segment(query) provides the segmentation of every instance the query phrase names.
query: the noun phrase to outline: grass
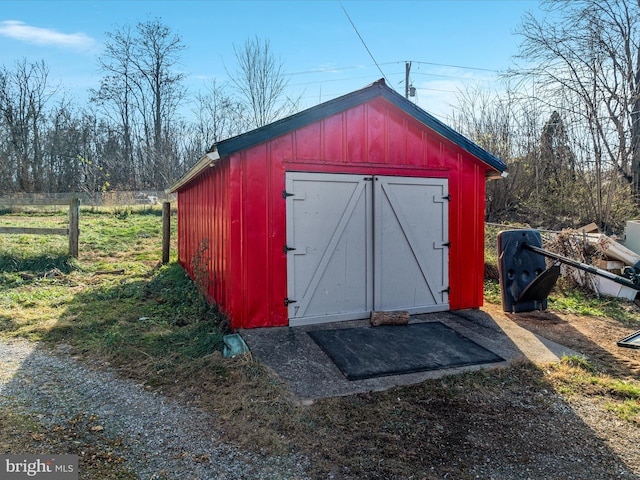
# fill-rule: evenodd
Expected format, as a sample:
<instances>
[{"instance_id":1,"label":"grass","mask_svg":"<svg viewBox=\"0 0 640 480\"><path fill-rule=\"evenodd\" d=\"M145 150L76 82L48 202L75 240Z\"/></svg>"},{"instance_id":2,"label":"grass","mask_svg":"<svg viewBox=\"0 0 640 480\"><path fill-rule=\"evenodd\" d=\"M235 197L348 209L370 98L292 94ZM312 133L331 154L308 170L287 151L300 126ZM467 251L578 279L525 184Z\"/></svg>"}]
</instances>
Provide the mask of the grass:
<instances>
[{"instance_id":1,"label":"grass","mask_svg":"<svg viewBox=\"0 0 640 480\"><path fill-rule=\"evenodd\" d=\"M618 379L597 371L591 363L583 357L564 357L560 363L549 367L547 376L559 392L568 397L579 395L592 397L596 396L603 400L607 409L622 419L634 423L640 423L640 383L633 379ZM577 288L569 288L561 278L548 299L548 309L556 313L608 318L636 328L640 328L637 309L634 304L623 299L611 297L598 297L592 292ZM500 227L488 226L485 233L485 262L489 265L488 272L496 272L498 267L496 240ZM484 293L486 303L501 304L500 284L495 278L485 279Z\"/></svg>"},{"instance_id":2,"label":"grass","mask_svg":"<svg viewBox=\"0 0 640 480\"><path fill-rule=\"evenodd\" d=\"M490 303L497 304L501 303L501 295L499 283L497 281L489 280L485 280L484 285L484 298L486 302Z\"/></svg>"},{"instance_id":3,"label":"grass","mask_svg":"<svg viewBox=\"0 0 640 480\"><path fill-rule=\"evenodd\" d=\"M565 288L556 286L548 298L548 309L558 313L584 315L598 317L609 317L627 324L640 326L638 320L637 309L628 300L611 297L597 298L593 293L574 288ZM499 282L494 280L485 279L484 288L484 296L485 302L493 304L500 304L502 300Z\"/></svg>"},{"instance_id":4,"label":"grass","mask_svg":"<svg viewBox=\"0 0 640 480\"><path fill-rule=\"evenodd\" d=\"M318 478L468 478L467 471L493 455L506 458L518 468L531 452L529 438L541 457L558 454L571 458L577 441L567 442L564 435L554 438L549 427L557 414L557 392L569 403L575 398L597 400L602 410L632 425L639 422L640 385L636 379L605 375L582 357L566 357L561 363L541 368L525 361L499 370L471 372L380 392L325 399L306 406L295 402L275 374L249 355L228 359L222 358L222 337L227 327L225 318L199 295L197 288L175 261L175 246L170 265L158 265L161 254L161 219L159 209L96 209L81 212L80 260L68 259L64 237L0 236L0 336L28 338L52 347L64 342L72 355L109 368L178 399L189 399L215 415L228 442L266 454L300 453L311 456L312 475ZM37 419L5 408L0 411L0 444L4 451L18 453L49 451L74 454L74 443L96 420L77 417L54 429L44 427ZM611 316L625 322L635 321L627 303L611 300L599 301L582 292L557 289L550 300L550 308L579 315ZM80 460L88 478L136 478L111 456L107 438L91 438L92 454ZM500 303L500 291L497 281L485 282L485 296L487 303ZM495 232L487 230L487 261L495 266ZM29 217L6 213L13 222L47 218L30 212ZM46 278L39 274L56 269L60 273ZM582 435L593 436L593 432L585 426Z\"/></svg>"},{"instance_id":5,"label":"grass","mask_svg":"<svg viewBox=\"0 0 640 480\"><path fill-rule=\"evenodd\" d=\"M640 382L634 379L621 379L599 372L585 357L573 356L564 356L559 364L548 365L547 377L554 385L557 390L567 398L583 397L596 398L603 402L606 409L625 421L635 424L640 424Z\"/></svg>"},{"instance_id":6,"label":"grass","mask_svg":"<svg viewBox=\"0 0 640 480\"><path fill-rule=\"evenodd\" d=\"M555 289L549 299L549 308L560 313L570 313L580 315L585 315L599 317L608 317L625 322L633 324L638 324L637 319L637 313L632 303L620 298L608 297L597 298L593 293L575 288L571 289L559 287Z\"/></svg>"},{"instance_id":7,"label":"grass","mask_svg":"<svg viewBox=\"0 0 640 480\"><path fill-rule=\"evenodd\" d=\"M150 366L166 363L166 358L171 358L176 366L223 348L224 320L214 307L206 303L180 266L173 264L159 269L150 276L149 272L143 275L133 274L123 278L103 279L99 285L76 294L66 303L55 324L41 332L40 339L50 343L65 342L81 352L91 352L109 362L141 362Z\"/></svg>"},{"instance_id":8,"label":"grass","mask_svg":"<svg viewBox=\"0 0 640 480\"><path fill-rule=\"evenodd\" d=\"M205 364L222 375L228 375L220 354L223 345L222 338L227 331L226 319L199 294L194 284L175 260L175 250L170 264L161 266L161 210L148 208L143 211L112 209L81 210L80 258L76 260L66 254L66 237L34 235L0 235L0 336L25 338L50 346L65 343L73 355L117 368L125 375L142 380L151 387L163 388ZM73 436L76 422L52 432L42 431L36 420L10 412L1 412L3 451L21 453L38 451L41 445L62 445L65 437ZM5 212L0 218L0 224L18 226L64 225L66 212L22 213ZM135 478L129 473L114 466L110 459L97 454L93 460L84 459L83 469L98 471L92 478ZM110 475L103 474L108 466Z\"/></svg>"}]
</instances>

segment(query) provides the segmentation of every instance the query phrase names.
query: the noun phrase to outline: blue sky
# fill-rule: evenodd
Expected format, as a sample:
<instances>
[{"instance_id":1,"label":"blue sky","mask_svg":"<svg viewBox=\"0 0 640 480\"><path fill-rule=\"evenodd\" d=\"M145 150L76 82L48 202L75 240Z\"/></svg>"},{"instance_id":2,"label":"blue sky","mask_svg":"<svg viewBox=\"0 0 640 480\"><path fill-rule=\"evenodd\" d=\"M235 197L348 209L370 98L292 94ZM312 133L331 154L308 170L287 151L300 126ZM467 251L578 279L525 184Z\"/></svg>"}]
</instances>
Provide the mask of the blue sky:
<instances>
[{"instance_id":1,"label":"blue sky","mask_svg":"<svg viewBox=\"0 0 640 480\"><path fill-rule=\"evenodd\" d=\"M43 60L49 65L51 81L62 83L69 94L83 101L89 88L97 87L101 76L96 60L104 45L106 32L150 18L158 18L181 36L186 46L181 67L188 76L188 87L193 93L213 78L222 83L227 77L226 69L234 66L233 45L242 45L248 37L267 38L289 76L289 85L293 94L302 96L302 107L308 107L363 87L382 77L382 71L392 87L404 94L405 61L412 61L411 80L417 91L416 104L446 121L458 89L477 86L492 88L499 72L510 66L520 40L515 32L525 12L539 13L537 0L458 0L368 1L364 0L272 1L177 1L173 0L113 1L0 0L0 64L10 67L15 61L24 58L30 61ZM373 60L359 37L358 32L372 55ZM355 25L357 34L344 10Z\"/></svg>"}]
</instances>

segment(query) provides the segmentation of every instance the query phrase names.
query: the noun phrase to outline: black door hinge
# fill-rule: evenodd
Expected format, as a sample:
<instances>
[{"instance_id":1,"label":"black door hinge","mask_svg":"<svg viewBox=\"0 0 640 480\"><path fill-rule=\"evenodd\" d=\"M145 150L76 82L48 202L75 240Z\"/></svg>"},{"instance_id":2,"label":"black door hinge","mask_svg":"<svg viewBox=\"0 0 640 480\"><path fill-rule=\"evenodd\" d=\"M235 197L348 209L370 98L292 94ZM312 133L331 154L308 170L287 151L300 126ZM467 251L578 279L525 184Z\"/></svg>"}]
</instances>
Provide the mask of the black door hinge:
<instances>
[{"instance_id":1,"label":"black door hinge","mask_svg":"<svg viewBox=\"0 0 640 480\"><path fill-rule=\"evenodd\" d=\"M282 198L285 199L288 197L294 196L296 194L290 193L289 193L285 190L283 190L282 193Z\"/></svg>"},{"instance_id":2,"label":"black door hinge","mask_svg":"<svg viewBox=\"0 0 640 480\"><path fill-rule=\"evenodd\" d=\"M450 294L450 287L449 287L445 288L445 289L441 291L441 293L445 293Z\"/></svg>"},{"instance_id":3,"label":"black door hinge","mask_svg":"<svg viewBox=\"0 0 640 480\"><path fill-rule=\"evenodd\" d=\"M297 303L297 301L289 299L290 298L285 298L284 301L284 305L288 307L289 305L293 303Z\"/></svg>"},{"instance_id":4,"label":"black door hinge","mask_svg":"<svg viewBox=\"0 0 640 480\"><path fill-rule=\"evenodd\" d=\"M449 194L447 195L442 197L443 200L451 201L451 195Z\"/></svg>"},{"instance_id":5,"label":"black door hinge","mask_svg":"<svg viewBox=\"0 0 640 480\"><path fill-rule=\"evenodd\" d=\"M294 247L290 247L285 244L283 247L283 251L285 254L289 252L289 251L293 251L297 249Z\"/></svg>"},{"instance_id":6,"label":"black door hinge","mask_svg":"<svg viewBox=\"0 0 640 480\"><path fill-rule=\"evenodd\" d=\"M447 247L450 248L451 244L451 242L449 241L442 244L443 247Z\"/></svg>"}]
</instances>

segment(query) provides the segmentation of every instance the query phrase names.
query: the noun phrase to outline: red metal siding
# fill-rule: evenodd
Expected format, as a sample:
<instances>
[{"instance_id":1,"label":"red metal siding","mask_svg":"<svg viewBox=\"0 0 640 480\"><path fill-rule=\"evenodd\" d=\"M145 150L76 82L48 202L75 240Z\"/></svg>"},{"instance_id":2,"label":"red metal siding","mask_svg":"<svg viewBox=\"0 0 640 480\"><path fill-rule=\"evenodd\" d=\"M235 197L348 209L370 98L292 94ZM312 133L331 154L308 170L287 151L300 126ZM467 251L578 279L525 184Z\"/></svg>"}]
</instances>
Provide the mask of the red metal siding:
<instances>
[{"instance_id":1,"label":"red metal siding","mask_svg":"<svg viewBox=\"0 0 640 480\"><path fill-rule=\"evenodd\" d=\"M275 187L273 183L272 162L268 153L268 144L264 144L242 153L242 158L244 185L242 201L242 216L244 228L242 234L243 264L242 279L243 288L242 293L243 318L242 327L247 328L268 325L287 325L286 319L275 317L271 313L277 305L273 297L275 289L280 295L279 303L283 303L286 293L282 295L282 290L273 283L282 279L275 274L278 269L273 267L273 255L283 254L283 242L275 243L274 232L278 227L273 220L273 209L278 207L278 203L283 202L281 193L283 188L280 180ZM274 176L281 177L282 173Z\"/></svg>"},{"instance_id":2,"label":"red metal siding","mask_svg":"<svg viewBox=\"0 0 640 480\"><path fill-rule=\"evenodd\" d=\"M287 311L283 302L287 294L286 257L282 249L286 240L285 201L282 197L286 171L302 171L448 178L451 197L449 208L450 266L450 309L476 308L482 305L484 264L483 251L485 172L488 167L464 150L430 130L385 100L379 98L220 160L216 166L201 175L179 192L179 235L180 261L189 271L189 262L203 238L209 238L211 243L211 296L231 315L233 328L288 325Z\"/></svg>"},{"instance_id":3,"label":"red metal siding","mask_svg":"<svg viewBox=\"0 0 640 480\"><path fill-rule=\"evenodd\" d=\"M230 244L232 198L229 194L229 163L222 163L213 168L207 169L184 189L178 192L178 260L192 278L198 282L206 282L208 296L215 301L223 311L232 314L230 300L232 278L230 269L231 253ZM198 270L204 266L199 263L204 261L208 275L200 280Z\"/></svg>"},{"instance_id":4,"label":"red metal siding","mask_svg":"<svg viewBox=\"0 0 640 480\"><path fill-rule=\"evenodd\" d=\"M329 162L340 162L344 163L345 159L344 149L345 141L344 143L345 129L344 123L346 115L340 114L326 119L322 122L323 128L321 158L322 158Z\"/></svg>"},{"instance_id":5,"label":"red metal siding","mask_svg":"<svg viewBox=\"0 0 640 480\"><path fill-rule=\"evenodd\" d=\"M454 310L480 307L483 302L484 250L484 217L485 169L476 161L457 153L458 164L457 168L449 172L449 192L452 197L449 214L449 232L451 245L449 254L449 274L451 290L449 297L450 308Z\"/></svg>"}]
</instances>

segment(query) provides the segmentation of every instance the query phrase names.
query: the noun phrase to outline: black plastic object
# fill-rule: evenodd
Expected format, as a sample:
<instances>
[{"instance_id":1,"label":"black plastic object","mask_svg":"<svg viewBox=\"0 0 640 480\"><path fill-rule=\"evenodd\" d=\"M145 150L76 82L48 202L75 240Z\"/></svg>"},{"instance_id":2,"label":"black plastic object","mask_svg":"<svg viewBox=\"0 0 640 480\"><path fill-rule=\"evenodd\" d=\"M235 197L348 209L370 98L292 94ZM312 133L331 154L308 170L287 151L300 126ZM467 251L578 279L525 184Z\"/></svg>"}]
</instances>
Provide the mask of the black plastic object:
<instances>
[{"instance_id":1,"label":"black plastic object","mask_svg":"<svg viewBox=\"0 0 640 480\"><path fill-rule=\"evenodd\" d=\"M547 309L547 296L555 284L560 272L559 266L555 265L547 270L544 255L522 248L523 244L542 247L542 241L539 232L535 230L509 230L498 233L498 246L500 282L503 311L513 313Z\"/></svg>"},{"instance_id":2,"label":"black plastic object","mask_svg":"<svg viewBox=\"0 0 640 480\"><path fill-rule=\"evenodd\" d=\"M640 330L618 341L617 342L617 346L622 347L636 349L640 349Z\"/></svg>"},{"instance_id":3,"label":"black plastic object","mask_svg":"<svg viewBox=\"0 0 640 480\"><path fill-rule=\"evenodd\" d=\"M519 303L524 302L538 300L547 298L549 294L554 287L560 275L560 265L556 264L543 271L541 274L534 278L532 282L528 284L522 292L517 300Z\"/></svg>"}]
</instances>

